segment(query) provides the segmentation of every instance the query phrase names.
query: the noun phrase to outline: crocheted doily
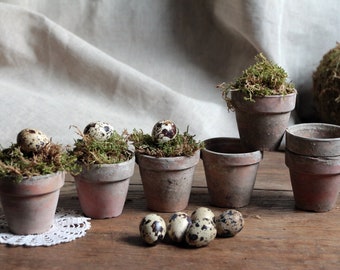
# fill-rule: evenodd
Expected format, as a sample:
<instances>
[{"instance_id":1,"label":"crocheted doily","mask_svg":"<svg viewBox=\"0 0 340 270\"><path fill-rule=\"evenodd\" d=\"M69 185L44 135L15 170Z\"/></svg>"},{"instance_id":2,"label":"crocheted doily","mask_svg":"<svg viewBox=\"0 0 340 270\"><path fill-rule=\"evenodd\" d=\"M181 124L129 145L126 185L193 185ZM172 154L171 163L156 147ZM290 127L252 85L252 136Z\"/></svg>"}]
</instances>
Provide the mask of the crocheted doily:
<instances>
[{"instance_id":1,"label":"crocheted doily","mask_svg":"<svg viewBox=\"0 0 340 270\"><path fill-rule=\"evenodd\" d=\"M78 214L72 210L57 209L55 216L54 223L49 231L41 234L29 235L17 235L10 233L7 222L4 215L0 215L0 243L9 245L40 246L50 246L62 243L69 242L81 237L85 236L86 232L91 226L90 222L90 218L87 218Z\"/></svg>"}]
</instances>

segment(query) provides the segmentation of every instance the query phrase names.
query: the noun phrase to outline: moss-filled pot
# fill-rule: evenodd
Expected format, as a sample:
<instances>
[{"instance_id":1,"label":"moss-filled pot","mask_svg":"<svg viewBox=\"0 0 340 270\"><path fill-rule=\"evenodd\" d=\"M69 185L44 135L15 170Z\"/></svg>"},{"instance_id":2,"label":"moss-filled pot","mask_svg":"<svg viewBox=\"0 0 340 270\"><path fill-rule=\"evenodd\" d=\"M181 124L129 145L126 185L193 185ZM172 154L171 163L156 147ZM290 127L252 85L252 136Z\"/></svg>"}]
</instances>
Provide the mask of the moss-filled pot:
<instances>
[{"instance_id":1,"label":"moss-filled pot","mask_svg":"<svg viewBox=\"0 0 340 270\"><path fill-rule=\"evenodd\" d=\"M253 97L254 102L245 99L244 93L237 91L233 91L231 94L231 101L235 109L238 129L241 141L244 146L251 150L274 151L278 149L280 145L289 121L292 109L294 111L296 100L296 91L293 93L285 95L275 95L260 97Z\"/></svg>"},{"instance_id":2,"label":"moss-filled pot","mask_svg":"<svg viewBox=\"0 0 340 270\"><path fill-rule=\"evenodd\" d=\"M163 157L157 157L136 153L136 160L138 164L147 205L150 210L161 212L174 212L184 210L187 206L189 201L195 167L199 161L200 157L200 151L196 151L193 156Z\"/></svg>"},{"instance_id":3,"label":"moss-filled pot","mask_svg":"<svg viewBox=\"0 0 340 270\"><path fill-rule=\"evenodd\" d=\"M0 179L0 192L1 202L8 225L11 232L21 235L36 234L44 233L50 229L53 224L61 187L64 185L65 176L65 172L57 172L57 173L21 179L21 182L12 181L6 177Z\"/></svg>"},{"instance_id":4,"label":"moss-filled pot","mask_svg":"<svg viewBox=\"0 0 340 270\"><path fill-rule=\"evenodd\" d=\"M130 179L134 172L135 160L134 155L130 160L115 164L98 164L92 165L88 168L84 167L81 173L75 176L75 181L80 205L82 210L86 216L96 219L100 219L117 217L121 215L124 207L129 187Z\"/></svg>"},{"instance_id":5,"label":"moss-filled pot","mask_svg":"<svg viewBox=\"0 0 340 270\"><path fill-rule=\"evenodd\" d=\"M204 141L205 147L201 151L201 157L203 161L208 190L210 198L210 203L214 206L221 207L236 208L243 207L249 204L256 178L258 167L262 157L261 151L247 151L242 145L240 139L234 138L219 137L217 138L212 138Z\"/></svg>"}]
</instances>

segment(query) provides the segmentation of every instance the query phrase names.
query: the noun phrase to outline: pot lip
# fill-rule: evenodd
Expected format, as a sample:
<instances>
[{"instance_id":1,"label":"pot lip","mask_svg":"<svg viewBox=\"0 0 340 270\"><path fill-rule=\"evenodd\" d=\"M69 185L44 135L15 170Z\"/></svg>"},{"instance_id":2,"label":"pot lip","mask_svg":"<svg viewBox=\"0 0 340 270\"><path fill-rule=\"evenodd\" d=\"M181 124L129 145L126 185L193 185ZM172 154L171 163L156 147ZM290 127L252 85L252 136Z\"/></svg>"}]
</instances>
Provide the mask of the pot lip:
<instances>
[{"instance_id":1,"label":"pot lip","mask_svg":"<svg viewBox=\"0 0 340 270\"><path fill-rule=\"evenodd\" d=\"M307 128L311 130L316 128L317 126L318 128L322 127L324 131L327 128L331 128L335 130L339 130L339 135L340 133L340 126L332 124L324 123L299 123L301 124L296 124L286 128L286 134L291 137L295 137L297 139L304 141L326 142L339 141L340 143L340 136L338 137L324 138L311 137L307 137L296 134L296 132Z\"/></svg>"},{"instance_id":2,"label":"pot lip","mask_svg":"<svg viewBox=\"0 0 340 270\"><path fill-rule=\"evenodd\" d=\"M41 179L47 178L58 175L65 175L66 173L66 171L56 171L58 172L48 173L50 174L37 175L29 177L25 177L19 182L17 183L19 184L23 182L34 181L43 180ZM14 176L6 175L2 177L0 177L0 179L6 180L4 179L15 179L15 177Z\"/></svg>"},{"instance_id":3,"label":"pot lip","mask_svg":"<svg viewBox=\"0 0 340 270\"><path fill-rule=\"evenodd\" d=\"M136 152L136 156L146 158L153 160L167 160L169 159L174 160L179 159L194 158L200 151L201 150L197 150L192 156L183 156L167 157L157 157L149 155Z\"/></svg>"},{"instance_id":4,"label":"pot lip","mask_svg":"<svg viewBox=\"0 0 340 270\"><path fill-rule=\"evenodd\" d=\"M259 96L255 96L251 97L254 99L269 98L288 97L289 97L297 95L297 91L294 87L294 92L292 93L276 95L271 95ZM245 95L242 91L238 90L236 91L230 91L233 93L237 93Z\"/></svg>"},{"instance_id":5,"label":"pot lip","mask_svg":"<svg viewBox=\"0 0 340 270\"><path fill-rule=\"evenodd\" d=\"M101 164L92 164L88 167L90 168L95 168L106 167L123 166L130 163L134 163L135 161L135 155L133 155L129 160L117 163L111 163L107 164L109 163ZM84 167L87 167L86 165L82 164L80 164Z\"/></svg>"},{"instance_id":6,"label":"pot lip","mask_svg":"<svg viewBox=\"0 0 340 270\"><path fill-rule=\"evenodd\" d=\"M209 153L226 157L240 157L253 156L258 157L259 160L261 160L263 156L263 155L262 151L258 150L241 151L238 153L219 152L211 150L206 148L202 148L201 151L204 152L204 151ZM210 138L203 141L206 145L207 142L214 142L223 141L227 142L236 143L240 145L241 147L241 141L239 138L229 137L212 137L214 138Z\"/></svg>"}]
</instances>

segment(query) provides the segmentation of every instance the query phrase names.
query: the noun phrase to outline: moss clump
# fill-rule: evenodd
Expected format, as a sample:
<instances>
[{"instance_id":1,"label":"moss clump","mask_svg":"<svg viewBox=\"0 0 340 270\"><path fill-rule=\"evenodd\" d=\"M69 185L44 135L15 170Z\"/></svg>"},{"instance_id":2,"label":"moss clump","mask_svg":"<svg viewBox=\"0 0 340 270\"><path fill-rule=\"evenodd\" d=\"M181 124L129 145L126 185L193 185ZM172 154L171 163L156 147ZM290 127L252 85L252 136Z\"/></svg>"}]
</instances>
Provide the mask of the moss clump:
<instances>
[{"instance_id":1,"label":"moss clump","mask_svg":"<svg viewBox=\"0 0 340 270\"><path fill-rule=\"evenodd\" d=\"M340 43L337 43L336 47L332 49L324 55L319 65L316 70L313 74L313 94L315 106L321 120L325 122L340 125Z\"/></svg>"},{"instance_id":2,"label":"moss clump","mask_svg":"<svg viewBox=\"0 0 340 270\"><path fill-rule=\"evenodd\" d=\"M284 69L266 58L262 53L255 56L255 64L251 66L244 70L241 76L234 81L230 83L223 83L216 86L222 90L222 96L226 102L229 110L233 110L234 109L230 95L229 95L231 91L240 91L245 94L245 99L254 102L253 97L262 97L272 95L285 95L290 93L294 93L295 89L293 84L287 82L288 75Z\"/></svg>"},{"instance_id":3,"label":"moss clump","mask_svg":"<svg viewBox=\"0 0 340 270\"><path fill-rule=\"evenodd\" d=\"M118 134L115 130L111 137L104 141L99 141L93 138L87 134L84 134L78 130L78 134L82 137L80 139L76 140L74 144L74 148L69 151L70 155L75 157L78 164L89 166L95 164L114 164L123 162L128 160L132 158L134 154L129 144L128 139L128 134L124 130L122 134Z\"/></svg>"},{"instance_id":4,"label":"moss clump","mask_svg":"<svg viewBox=\"0 0 340 270\"><path fill-rule=\"evenodd\" d=\"M155 140L149 134L145 134L140 130L133 130L133 133L129 135L129 138L133 143L135 147L135 151L138 153L156 157L166 157L189 156L193 156L195 152L203 147L203 142L197 141L194 139L194 135L190 135L187 129L183 134L179 133L177 135L174 139L163 143L159 143Z\"/></svg>"},{"instance_id":5,"label":"moss clump","mask_svg":"<svg viewBox=\"0 0 340 270\"><path fill-rule=\"evenodd\" d=\"M13 144L8 148L2 149L0 153L0 178L4 177L12 179L19 182L24 178L28 178L40 175L46 175L51 173L55 173L59 171L76 171L77 167L75 164L75 160L73 157L69 156L67 152L61 145L50 142L47 144L36 153L23 153L17 144Z\"/></svg>"}]
</instances>

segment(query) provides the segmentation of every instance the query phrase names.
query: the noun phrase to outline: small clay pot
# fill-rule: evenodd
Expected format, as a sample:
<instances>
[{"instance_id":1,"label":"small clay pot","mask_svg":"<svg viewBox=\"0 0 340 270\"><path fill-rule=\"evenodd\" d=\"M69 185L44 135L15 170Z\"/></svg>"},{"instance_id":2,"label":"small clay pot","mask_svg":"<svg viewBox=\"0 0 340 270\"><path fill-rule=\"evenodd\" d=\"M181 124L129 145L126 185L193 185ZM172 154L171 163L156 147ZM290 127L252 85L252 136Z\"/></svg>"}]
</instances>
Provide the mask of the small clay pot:
<instances>
[{"instance_id":1,"label":"small clay pot","mask_svg":"<svg viewBox=\"0 0 340 270\"><path fill-rule=\"evenodd\" d=\"M328 124L320 123L307 123L303 124L298 124L287 128L286 133L286 148L290 151L294 153L307 156L320 157L329 157L340 156L340 126Z\"/></svg>"},{"instance_id":2,"label":"small clay pot","mask_svg":"<svg viewBox=\"0 0 340 270\"><path fill-rule=\"evenodd\" d=\"M88 170L85 166L79 175L74 176L78 196L81 208L85 215L94 219L100 219L117 217L121 215L124 207L129 187L130 179L134 172L135 160L135 156L133 158L125 162L114 164L108 164L92 165Z\"/></svg>"},{"instance_id":3,"label":"small clay pot","mask_svg":"<svg viewBox=\"0 0 340 270\"><path fill-rule=\"evenodd\" d=\"M290 176L296 207L299 209L308 211L323 212L329 211L335 207L339 192L340 192L340 156L334 157L315 157L296 154L286 149L285 158L285 162L290 172Z\"/></svg>"},{"instance_id":4,"label":"small clay pot","mask_svg":"<svg viewBox=\"0 0 340 270\"><path fill-rule=\"evenodd\" d=\"M175 212L184 210L187 206L189 201L191 190L194 171L195 167L199 161L200 155L200 151L196 151L195 155L188 157L184 156L176 157L165 157L159 158L141 154L136 154L136 160L138 164L144 191L148 208L153 211L162 212Z\"/></svg>"},{"instance_id":5,"label":"small clay pot","mask_svg":"<svg viewBox=\"0 0 340 270\"><path fill-rule=\"evenodd\" d=\"M211 205L219 207L237 208L245 206L249 204L256 178L258 167L262 157L261 151L250 151L246 150L239 139L235 138L217 137L219 138L212 138L204 141L205 148L201 150L201 157L203 162L210 200Z\"/></svg>"},{"instance_id":6,"label":"small clay pot","mask_svg":"<svg viewBox=\"0 0 340 270\"><path fill-rule=\"evenodd\" d=\"M231 91L232 103L235 109L238 129L241 141L247 149L251 150L272 151L278 150L280 146L282 139L288 124L291 112L295 107L297 92L285 95L276 95L260 97L253 97L254 102L250 101L244 99L245 95L240 91Z\"/></svg>"},{"instance_id":7,"label":"small clay pot","mask_svg":"<svg viewBox=\"0 0 340 270\"><path fill-rule=\"evenodd\" d=\"M57 172L57 173L33 177L24 179L18 184L12 177L5 177L0 180L0 193L1 201L4 212L9 228L12 233L20 235L37 234L43 233L49 230L53 224L61 187L64 185L65 176L65 172Z\"/></svg>"}]
</instances>

